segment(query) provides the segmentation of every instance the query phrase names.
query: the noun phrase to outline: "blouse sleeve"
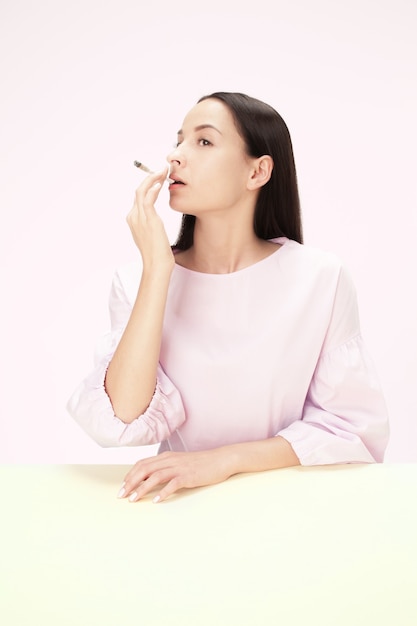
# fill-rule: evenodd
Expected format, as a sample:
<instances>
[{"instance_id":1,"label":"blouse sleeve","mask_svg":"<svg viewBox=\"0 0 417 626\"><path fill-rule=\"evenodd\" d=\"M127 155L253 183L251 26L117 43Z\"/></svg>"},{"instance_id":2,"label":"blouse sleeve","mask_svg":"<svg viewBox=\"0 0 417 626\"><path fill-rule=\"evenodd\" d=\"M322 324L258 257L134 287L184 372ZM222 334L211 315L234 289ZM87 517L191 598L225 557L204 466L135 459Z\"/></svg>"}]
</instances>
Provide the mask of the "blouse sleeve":
<instances>
[{"instance_id":1,"label":"blouse sleeve","mask_svg":"<svg viewBox=\"0 0 417 626\"><path fill-rule=\"evenodd\" d=\"M123 281L119 272L116 272L112 284L109 300L111 331L105 335L96 347L94 368L73 393L67 405L68 412L87 433L103 447L148 445L158 443L168 438L185 420L185 412L180 394L169 379L160 365L158 365L155 391L149 406L144 413L128 424L116 416L109 397L106 392L104 382L107 369L130 316L132 305L127 293L132 286ZM132 296L137 286L130 289Z\"/></svg>"},{"instance_id":2,"label":"blouse sleeve","mask_svg":"<svg viewBox=\"0 0 417 626\"><path fill-rule=\"evenodd\" d=\"M335 295L333 310L325 341L305 401L302 417L278 433L291 444L302 465L313 465L382 462L388 441L389 432L387 410L373 363L367 351L360 333L355 289L346 271L342 269Z\"/></svg>"}]
</instances>

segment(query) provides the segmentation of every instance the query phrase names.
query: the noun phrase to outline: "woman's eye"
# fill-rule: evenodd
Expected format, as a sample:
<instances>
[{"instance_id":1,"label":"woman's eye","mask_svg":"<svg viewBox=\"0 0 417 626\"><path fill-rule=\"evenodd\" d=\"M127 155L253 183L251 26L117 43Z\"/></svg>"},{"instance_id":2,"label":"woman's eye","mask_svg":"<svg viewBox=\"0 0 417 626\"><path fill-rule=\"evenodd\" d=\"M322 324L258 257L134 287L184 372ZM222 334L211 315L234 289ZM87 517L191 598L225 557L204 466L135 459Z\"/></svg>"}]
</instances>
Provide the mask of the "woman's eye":
<instances>
[{"instance_id":1,"label":"woman's eye","mask_svg":"<svg viewBox=\"0 0 417 626\"><path fill-rule=\"evenodd\" d=\"M208 140L203 138L202 138L200 139L199 139L197 143L201 146L209 146L213 144ZM173 143L173 147L174 149L179 147L181 145L182 141L178 141Z\"/></svg>"}]
</instances>

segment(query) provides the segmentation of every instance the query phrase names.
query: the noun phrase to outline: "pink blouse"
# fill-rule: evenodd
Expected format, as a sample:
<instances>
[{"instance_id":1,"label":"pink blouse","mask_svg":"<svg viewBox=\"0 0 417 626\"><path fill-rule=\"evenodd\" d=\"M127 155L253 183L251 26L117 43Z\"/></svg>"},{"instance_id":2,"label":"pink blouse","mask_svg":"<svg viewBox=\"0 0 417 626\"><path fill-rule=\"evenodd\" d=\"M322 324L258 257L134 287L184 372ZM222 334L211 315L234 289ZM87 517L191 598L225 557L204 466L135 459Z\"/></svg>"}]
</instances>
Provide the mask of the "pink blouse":
<instances>
[{"instance_id":1,"label":"pink blouse","mask_svg":"<svg viewBox=\"0 0 417 626\"><path fill-rule=\"evenodd\" d=\"M110 296L111 331L104 338L97 353L95 368L73 394L67 409L85 431L102 446L134 446L161 442L160 450L204 450L232 443L259 440L279 435L290 442L302 465L382 461L388 438L387 411L374 368L361 337L355 289L347 272L335 256L279 237L280 248L267 258L245 269L227 274L204 274L175 265L169 288L155 393L147 410L129 425L116 416L104 388L105 372L129 318L140 280L141 269L138 264L127 265L115 273Z\"/></svg>"}]
</instances>

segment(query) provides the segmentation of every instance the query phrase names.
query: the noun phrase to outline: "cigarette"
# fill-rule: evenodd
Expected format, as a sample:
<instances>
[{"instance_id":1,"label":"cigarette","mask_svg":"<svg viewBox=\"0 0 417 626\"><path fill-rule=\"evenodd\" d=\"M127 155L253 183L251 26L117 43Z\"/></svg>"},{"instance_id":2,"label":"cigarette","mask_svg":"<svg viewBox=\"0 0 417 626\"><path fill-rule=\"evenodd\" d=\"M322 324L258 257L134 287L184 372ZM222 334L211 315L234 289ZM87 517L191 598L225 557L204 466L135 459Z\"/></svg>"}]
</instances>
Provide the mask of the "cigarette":
<instances>
[{"instance_id":1,"label":"cigarette","mask_svg":"<svg viewBox=\"0 0 417 626\"><path fill-rule=\"evenodd\" d=\"M135 160L133 165L145 172L151 174L155 173L154 172L144 164L140 162Z\"/></svg>"}]
</instances>

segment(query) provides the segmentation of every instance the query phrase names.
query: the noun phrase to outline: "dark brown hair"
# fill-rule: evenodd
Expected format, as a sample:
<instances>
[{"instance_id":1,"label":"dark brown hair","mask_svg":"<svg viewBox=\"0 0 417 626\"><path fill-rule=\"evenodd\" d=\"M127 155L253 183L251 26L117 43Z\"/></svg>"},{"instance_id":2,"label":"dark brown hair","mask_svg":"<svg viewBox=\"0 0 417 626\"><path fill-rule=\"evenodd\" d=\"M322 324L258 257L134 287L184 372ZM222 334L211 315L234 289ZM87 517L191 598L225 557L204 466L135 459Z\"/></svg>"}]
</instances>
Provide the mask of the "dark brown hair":
<instances>
[{"instance_id":1,"label":"dark brown hair","mask_svg":"<svg viewBox=\"0 0 417 626\"><path fill-rule=\"evenodd\" d=\"M255 158L265 155L272 156L274 166L270 180L260 189L254 213L254 232L260 238L266 240L284 236L302 243L303 241L300 205L295 165L291 139L285 122L275 109L261 101L241 93L216 92L199 98L198 103L207 99L218 99L225 104L233 116L238 131L245 143L248 155ZM193 243L195 216L183 214L179 235L173 248L183 250L190 248Z\"/></svg>"}]
</instances>

